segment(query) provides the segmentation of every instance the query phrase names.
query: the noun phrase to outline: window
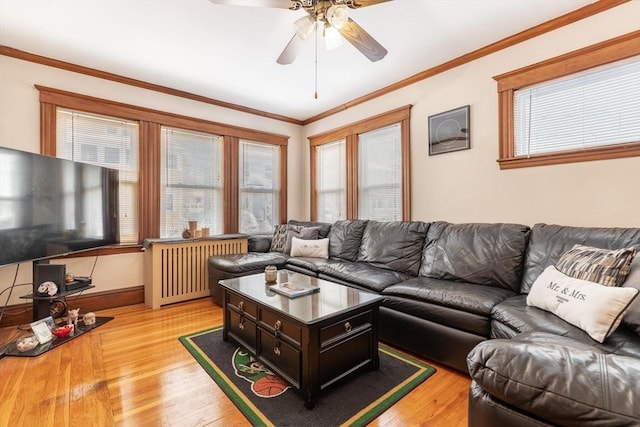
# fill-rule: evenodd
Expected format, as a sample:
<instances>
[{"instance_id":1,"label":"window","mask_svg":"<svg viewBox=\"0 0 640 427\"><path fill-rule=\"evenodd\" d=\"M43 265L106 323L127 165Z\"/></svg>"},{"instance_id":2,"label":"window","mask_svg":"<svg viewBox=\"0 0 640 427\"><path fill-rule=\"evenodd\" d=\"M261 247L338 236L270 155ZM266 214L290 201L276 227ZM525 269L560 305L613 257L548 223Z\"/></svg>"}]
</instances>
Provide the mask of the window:
<instances>
[{"instance_id":1,"label":"window","mask_svg":"<svg viewBox=\"0 0 640 427\"><path fill-rule=\"evenodd\" d=\"M498 161L501 169L635 156L640 156L640 36L633 33L518 70L497 77L500 108L500 153Z\"/></svg>"},{"instance_id":2,"label":"window","mask_svg":"<svg viewBox=\"0 0 640 427\"><path fill-rule=\"evenodd\" d=\"M141 244L145 238L178 237L191 220L197 220L199 227L209 227L212 234L240 232L240 192L244 205L255 219L260 229L271 234L273 224L287 221L287 169L287 155L288 137L135 106L35 85L40 94L41 128L41 154L95 163L120 170L121 243ZM133 244L110 249L110 254L139 250ZM259 189L255 184L254 177L267 185ZM241 176L247 179L240 191ZM0 193L0 201L8 197Z\"/></svg>"},{"instance_id":3,"label":"window","mask_svg":"<svg viewBox=\"0 0 640 427\"><path fill-rule=\"evenodd\" d=\"M323 134L310 137L311 151L311 216L313 220L330 221L345 218L350 219L359 218L385 221L390 220L410 220L409 119L410 105Z\"/></svg>"},{"instance_id":4,"label":"window","mask_svg":"<svg viewBox=\"0 0 640 427\"><path fill-rule=\"evenodd\" d=\"M346 141L343 139L339 141L322 145L317 147L317 183L316 196L318 209L316 220L324 222L334 222L337 220L346 219L346 153L345 151Z\"/></svg>"},{"instance_id":5,"label":"window","mask_svg":"<svg viewBox=\"0 0 640 427\"><path fill-rule=\"evenodd\" d=\"M524 156L568 150L581 150L587 148L640 141L640 56L632 61L627 60L600 67L566 78L558 79L528 88L519 89L515 93L514 107L515 137L515 156Z\"/></svg>"},{"instance_id":6,"label":"window","mask_svg":"<svg viewBox=\"0 0 640 427\"><path fill-rule=\"evenodd\" d=\"M57 157L94 164L119 170L120 187L119 192L120 226L120 242L125 243L138 243L138 211L137 207L138 189L138 150L139 140L138 123L111 117L82 113L59 108L57 112L57 128L56 133Z\"/></svg>"},{"instance_id":7,"label":"window","mask_svg":"<svg viewBox=\"0 0 640 427\"><path fill-rule=\"evenodd\" d=\"M259 143L240 139L239 156L239 206L240 218L239 231L243 233L272 233L274 225L279 224L280 172L280 158L279 147L275 145Z\"/></svg>"},{"instance_id":8,"label":"window","mask_svg":"<svg viewBox=\"0 0 640 427\"><path fill-rule=\"evenodd\" d=\"M393 221L402 219L402 177L400 124L396 124L358 135L359 170L358 189L358 218L369 219L383 221Z\"/></svg>"},{"instance_id":9,"label":"window","mask_svg":"<svg viewBox=\"0 0 640 427\"><path fill-rule=\"evenodd\" d=\"M221 234L223 230L223 170L222 166L223 138L219 136L171 128L161 127L161 150L160 237L180 237L188 221L197 221L198 228L209 227L211 234Z\"/></svg>"}]
</instances>

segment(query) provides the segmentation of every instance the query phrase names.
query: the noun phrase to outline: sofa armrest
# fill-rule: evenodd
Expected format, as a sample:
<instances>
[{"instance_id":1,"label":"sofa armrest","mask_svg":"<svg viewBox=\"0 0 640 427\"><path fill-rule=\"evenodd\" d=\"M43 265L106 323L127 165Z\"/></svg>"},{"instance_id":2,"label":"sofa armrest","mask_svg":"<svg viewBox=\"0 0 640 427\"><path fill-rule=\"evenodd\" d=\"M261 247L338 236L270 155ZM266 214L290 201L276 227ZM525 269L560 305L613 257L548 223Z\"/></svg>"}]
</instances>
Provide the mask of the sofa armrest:
<instances>
[{"instance_id":1,"label":"sofa armrest","mask_svg":"<svg viewBox=\"0 0 640 427\"><path fill-rule=\"evenodd\" d=\"M271 244L273 235L250 235L248 238L248 252L261 252L265 253L270 251Z\"/></svg>"},{"instance_id":2,"label":"sofa armrest","mask_svg":"<svg viewBox=\"0 0 640 427\"><path fill-rule=\"evenodd\" d=\"M469 353L467 361L471 378L483 389L493 397L538 418L546 420L555 425L587 425L591 423L601 425L637 425L640 421L640 406L636 405L640 397L640 360L632 357L606 353L586 343L582 343L566 337L536 332L522 334L510 340L499 339L482 342Z\"/></svg>"}]
</instances>

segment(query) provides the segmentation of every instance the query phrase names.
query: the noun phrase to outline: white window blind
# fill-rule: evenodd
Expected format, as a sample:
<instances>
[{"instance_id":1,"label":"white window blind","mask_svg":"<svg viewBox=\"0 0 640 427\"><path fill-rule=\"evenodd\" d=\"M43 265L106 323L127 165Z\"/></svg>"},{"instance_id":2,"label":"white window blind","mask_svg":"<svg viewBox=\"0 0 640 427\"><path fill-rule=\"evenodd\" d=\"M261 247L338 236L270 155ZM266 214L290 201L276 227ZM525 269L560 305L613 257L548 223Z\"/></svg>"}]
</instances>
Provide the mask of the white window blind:
<instances>
[{"instance_id":1,"label":"white window blind","mask_svg":"<svg viewBox=\"0 0 640 427\"><path fill-rule=\"evenodd\" d=\"M571 150L577 150L640 141L640 56L631 59L596 68L564 78L517 90L514 98L515 152L516 156L525 156Z\"/></svg>"},{"instance_id":2,"label":"white window blind","mask_svg":"<svg viewBox=\"0 0 640 427\"><path fill-rule=\"evenodd\" d=\"M137 122L110 117L100 116L62 109L57 109L57 157L106 167L119 170L120 243L137 243L139 234L138 211L138 164L139 128Z\"/></svg>"},{"instance_id":3,"label":"white window blind","mask_svg":"<svg viewBox=\"0 0 640 427\"><path fill-rule=\"evenodd\" d=\"M279 223L280 171L280 147L276 145L240 140L239 153L239 231L243 233L272 233L274 225Z\"/></svg>"},{"instance_id":4,"label":"white window blind","mask_svg":"<svg viewBox=\"0 0 640 427\"><path fill-rule=\"evenodd\" d=\"M393 221L402 219L402 167L401 144L401 127L399 123L365 133L359 135L358 141L359 163L358 204L358 218L367 219L383 221Z\"/></svg>"},{"instance_id":5,"label":"white window blind","mask_svg":"<svg viewBox=\"0 0 640 427\"><path fill-rule=\"evenodd\" d=\"M332 143L321 145L316 148L316 166L317 174L316 179L317 199L317 220L324 222L334 222L337 220L346 219L346 143L344 139Z\"/></svg>"},{"instance_id":6,"label":"white window blind","mask_svg":"<svg viewBox=\"0 0 640 427\"><path fill-rule=\"evenodd\" d=\"M198 229L205 227L210 228L210 234L221 234L223 230L223 205L222 201L223 169L223 137L215 135L177 129L161 127L161 193L160 232L161 237L179 237L188 226L188 221L198 221Z\"/></svg>"}]
</instances>

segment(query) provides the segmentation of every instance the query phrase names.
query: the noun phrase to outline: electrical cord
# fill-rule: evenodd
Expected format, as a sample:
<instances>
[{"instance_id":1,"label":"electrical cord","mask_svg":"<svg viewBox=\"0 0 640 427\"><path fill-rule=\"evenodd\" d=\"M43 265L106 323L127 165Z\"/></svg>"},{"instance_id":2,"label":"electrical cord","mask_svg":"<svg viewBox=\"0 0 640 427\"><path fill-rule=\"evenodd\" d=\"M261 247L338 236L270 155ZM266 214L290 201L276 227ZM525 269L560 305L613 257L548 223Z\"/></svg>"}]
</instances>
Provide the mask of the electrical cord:
<instances>
[{"instance_id":1,"label":"electrical cord","mask_svg":"<svg viewBox=\"0 0 640 427\"><path fill-rule=\"evenodd\" d=\"M13 281L10 287L7 288L1 292L0 293L1 296L8 288L10 291L6 301L2 308L2 310L0 313L0 322L1 322L10 299L14 288L15 288L17 280L20 264L17 264L15 273Z\"/></svg>"}]
</instances>

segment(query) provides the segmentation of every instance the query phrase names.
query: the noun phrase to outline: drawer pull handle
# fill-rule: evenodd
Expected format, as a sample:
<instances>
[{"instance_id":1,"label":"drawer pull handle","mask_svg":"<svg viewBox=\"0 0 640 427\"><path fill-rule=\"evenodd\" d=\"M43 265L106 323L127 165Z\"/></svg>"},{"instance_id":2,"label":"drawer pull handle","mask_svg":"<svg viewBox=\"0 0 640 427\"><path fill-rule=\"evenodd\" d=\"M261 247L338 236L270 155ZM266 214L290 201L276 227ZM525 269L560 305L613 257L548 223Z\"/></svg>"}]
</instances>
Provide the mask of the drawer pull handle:
<instances>
[{"instance_id":1,"label":"drawer pull handle","mask_svg":"<svg viewBox=\"0 0 640 427\"><path fill-rule=\"evenodd\" d=\"M244 319L245 318L241 317L239 323L239 329L244 330L245 325L244 324Z\"/></svg>"},{"instance_id":2,"label":"drawer pull handle","mask_svg":"<svg viewBox=\"0 0 640 427\"><path fill-rule=\"evenodd\" d=\"M345 331L347 332L351 332L352 328L351 324L348 322L347 321L344 325Z\"/></svg>"},{"instance_id":3,"label":"drawer pull handle","mask_svg":"<svg viewBox=\"0 0 640 427\"><path fill-rule=\"evenodd\" d=\"M275 331L279 331L278 332L282 330L282 324L280 320L277 320L274 325L274 326Z\"/></svg>"},{"instance_id":4,"label":"drawer pull handle","mask_svg":"<svg viewBox=\"0 0 640 427\"><path fill-rule=\"evenodd\" d=\"M275 354L279 356L281 354L280 347L280 341L278 340L276 340L274 345L274 349L273 350Z\"/></svg>"},{"instance_id":5,"label":"drawer pull handle","mask_svg":"<svg viewBox=\"0 0 640 427\"><path fill-rule=\"evenodd\" d=\"M241 312L244 311L244 301L240 301L238 304L238 308Z\"/></svg>"}]
</instances>

